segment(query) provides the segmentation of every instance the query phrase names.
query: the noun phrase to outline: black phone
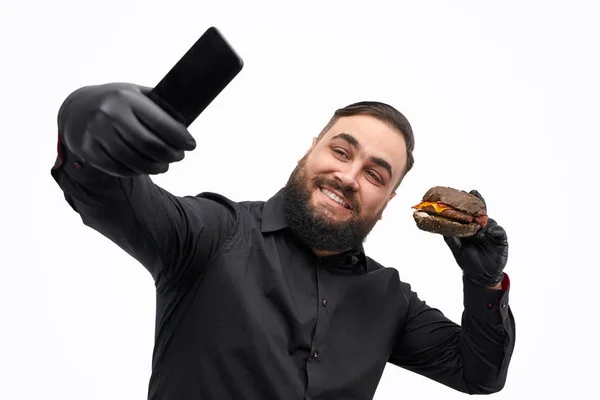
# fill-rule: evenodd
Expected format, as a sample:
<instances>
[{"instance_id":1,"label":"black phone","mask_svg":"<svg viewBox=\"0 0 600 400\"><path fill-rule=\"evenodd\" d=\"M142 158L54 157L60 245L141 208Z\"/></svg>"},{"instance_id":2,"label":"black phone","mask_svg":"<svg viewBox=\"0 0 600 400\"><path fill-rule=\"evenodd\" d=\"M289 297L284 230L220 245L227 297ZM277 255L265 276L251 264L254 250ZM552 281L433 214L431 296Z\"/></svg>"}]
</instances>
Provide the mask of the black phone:
<instances>
[{"instance_id":1,"label":"black phone","mask_svg":"<svg viewBox=\"0 0 600 400\"><path fill-rule=\"evenodd\" d=\"M216 27L210 27L195 43L148 94L151 99L172 116L188 128L194 121L234 78L243 69L243 62L241 58Z\"/></svg>"}]
</instances>

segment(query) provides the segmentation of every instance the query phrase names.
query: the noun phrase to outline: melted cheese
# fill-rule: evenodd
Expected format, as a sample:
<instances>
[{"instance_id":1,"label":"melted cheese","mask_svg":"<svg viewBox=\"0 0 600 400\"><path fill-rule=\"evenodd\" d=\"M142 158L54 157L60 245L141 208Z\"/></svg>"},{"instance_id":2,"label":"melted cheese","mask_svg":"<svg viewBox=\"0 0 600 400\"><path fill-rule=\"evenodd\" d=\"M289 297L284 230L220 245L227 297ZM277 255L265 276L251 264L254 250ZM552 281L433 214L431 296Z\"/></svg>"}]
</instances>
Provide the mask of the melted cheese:
<instances>
[{"instance_id":1,"label":"melted cheese","mask_svg":"<svg viewBox=\"0 0 600 400\"><path fill-rule=\"evenodd\" d=\"M444 205L440 203L433 202L429 202L426 201L412 207L416 209L421 209L427 206L433 207L434 208L436 212L440 213L444 210L449 209L451 209L451 207Z\"/></svg>"}]
</instances>

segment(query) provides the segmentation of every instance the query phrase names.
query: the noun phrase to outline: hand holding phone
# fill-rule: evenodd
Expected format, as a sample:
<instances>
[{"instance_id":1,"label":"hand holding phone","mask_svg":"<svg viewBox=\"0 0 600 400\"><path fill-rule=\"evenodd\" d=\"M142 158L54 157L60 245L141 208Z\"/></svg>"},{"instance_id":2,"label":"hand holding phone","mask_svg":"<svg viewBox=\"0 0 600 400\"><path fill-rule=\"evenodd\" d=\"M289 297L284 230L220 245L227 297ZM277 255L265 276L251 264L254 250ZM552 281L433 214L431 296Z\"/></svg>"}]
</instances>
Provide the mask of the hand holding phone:
<instances>
[{"instance_id":1,"label":"hand holding phone","mask_svg":"<svg viewBox=\"0 0 600 400\"><path fill-rule=\"evenodd\" d=\"M115 83L82 87L71 94L64 102L59 112L60 138L63 144L80 159L109 174L122 177L130 177L146 174L157 174L167 172L170 163L183 160L185 151L192 151L197 146L187 128L242 69L244 63L215 27L207 30L179 61L153 89L130 83Z\"/></svg>"}]
</instances>

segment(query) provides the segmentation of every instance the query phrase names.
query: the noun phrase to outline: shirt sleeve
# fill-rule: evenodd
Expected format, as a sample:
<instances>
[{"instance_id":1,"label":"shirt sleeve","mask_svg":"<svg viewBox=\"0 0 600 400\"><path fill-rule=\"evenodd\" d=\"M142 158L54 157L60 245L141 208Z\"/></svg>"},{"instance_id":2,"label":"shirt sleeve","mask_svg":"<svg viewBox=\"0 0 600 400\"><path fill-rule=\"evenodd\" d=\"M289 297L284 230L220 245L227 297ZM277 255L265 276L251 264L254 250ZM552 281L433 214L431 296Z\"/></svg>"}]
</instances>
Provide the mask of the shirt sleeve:
<instances>
[{"instance_id":1,"label":"shirt sleeve","mask_svg":"<svg viewBox=\"0 0 600 400\"><path fill-rule=\"evenodd\" d=\"M506 273L500 290L476 287L463 280L464 294L464 307L461 326L450 320L439 310L430 307L413 292L408 284L404 284L409 305L405 321L400 328L389 362L424 376L461 392L472 394L488 394L498 392L505 386L507 371L515 344L515 321L508 302L510 286L510 279Z\"/></svg>"},{"instance_id":2,"label":"shirt sleeve","mask_svg":"<svg viewBox=\"0 0 600 400\"><path fill-rule=\"evenodd\" d=\"M236 204L220 195L212 193L203 193L196 196L175 196L152 182L151 178L146 175L133 178L120 178L105 173L79 160L61 143L59 135L57 160L51 171L52 176L64 194L65 200L81 218L83 223L109 239L142 264L151 274L159 291L167 291L199 273L213 258L235 230L237 215ZM66 252L70 248L68 237L64 244Z\"/></svg>"}]
</instances>

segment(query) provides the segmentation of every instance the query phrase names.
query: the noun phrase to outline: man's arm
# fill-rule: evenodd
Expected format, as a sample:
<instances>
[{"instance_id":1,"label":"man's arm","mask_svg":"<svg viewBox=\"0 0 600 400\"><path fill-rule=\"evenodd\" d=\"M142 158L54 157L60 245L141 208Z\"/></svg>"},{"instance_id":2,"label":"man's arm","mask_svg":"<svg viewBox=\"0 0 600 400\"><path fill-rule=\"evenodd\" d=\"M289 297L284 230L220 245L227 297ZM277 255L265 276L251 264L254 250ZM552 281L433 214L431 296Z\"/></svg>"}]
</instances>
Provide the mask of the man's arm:
<instances>
[{"instance_id":1,"label":"man's arm","mask_svg":"<svg viewBox=\"0 0 600 400\"><path fill-rule=\"evenodd\" d=\"M408 312L404 325L400 327L395 346L388 362L422 375L461 392L472 394L488 394L498 392L505 386L507 371L515 344L515 322L508 303L510 285L509 276L505 274L501 290L478 287L464 280L464 307L461 326L445 317L438 309L430 307L413 292L408 284L404 284L406 297L409 303Z\"/></svg>"},{"instance_id":2,"label":"man's arm","mask_svg":"<svg viewBox=\"0 0 600 400\"><path fill-rule=\"evenodd\" d=\"M211 260L235 229L236 213L235 203L215 194L180 197L172 194L153 183L149 175L145 174L129 177L120 177L106 173L77 157L64 143L61 130L65 129L62 116L64 105L58 119L59 136L57 160L50 173L62 191L67 202L80 216L84 224L108 238L141 263L152 275L159 290L167 290L189 276L195 274ZM64 104L69 103L75 96L71 95ZM70 244L65 242L65 252Z\"/></svg>"}]
</instances>

